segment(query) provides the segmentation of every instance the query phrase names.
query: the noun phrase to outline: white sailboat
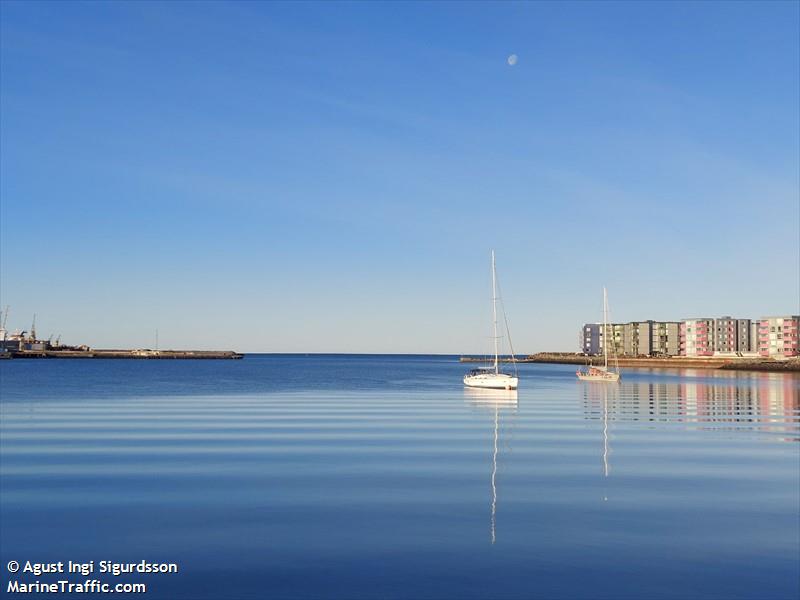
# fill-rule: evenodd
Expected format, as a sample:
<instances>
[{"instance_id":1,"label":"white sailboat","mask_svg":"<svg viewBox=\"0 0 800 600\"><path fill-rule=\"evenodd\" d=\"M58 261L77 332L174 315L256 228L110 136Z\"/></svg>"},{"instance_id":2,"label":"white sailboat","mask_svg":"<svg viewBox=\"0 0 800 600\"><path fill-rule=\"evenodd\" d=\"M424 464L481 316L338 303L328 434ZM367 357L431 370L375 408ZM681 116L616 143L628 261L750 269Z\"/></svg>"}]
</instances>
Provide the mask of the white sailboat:
<instances>
[{"instance_id":1,"label":"white sailboat","mask_svg":"<svg viewBox=\"0 0 800 600\"><path fill-rule=\"evenodd\" d=\"M492 298L493 320L494 342L494 360L493 367L473 369L463 377L463 381L465 386L480 388L513 390L518 388L518 376L501 372L499 366L498 342L497 327L497 292L495 258L493 249L491 253L492 265ZM512 362L513 360L513 348L512 350Z\"/></svg>"},{"instance_id":2,"label":"white sailboat","mask_svg":"<svg viewBox=\"0 0 800 600\"><path fill-rule=\"evenodd\" d=\"M619 369L617 365L615 371L609 370L608 357L608 350L609 344L613 344L613 335L608 335L608 306L607 291L605 287L603 289L603 298L604 302L603 309L603 342L604 366L589 366L587 370L579 370L575 372L577 376L581 381L604 382L618 382L620 378Z\"/></svg>"}]
</instances>

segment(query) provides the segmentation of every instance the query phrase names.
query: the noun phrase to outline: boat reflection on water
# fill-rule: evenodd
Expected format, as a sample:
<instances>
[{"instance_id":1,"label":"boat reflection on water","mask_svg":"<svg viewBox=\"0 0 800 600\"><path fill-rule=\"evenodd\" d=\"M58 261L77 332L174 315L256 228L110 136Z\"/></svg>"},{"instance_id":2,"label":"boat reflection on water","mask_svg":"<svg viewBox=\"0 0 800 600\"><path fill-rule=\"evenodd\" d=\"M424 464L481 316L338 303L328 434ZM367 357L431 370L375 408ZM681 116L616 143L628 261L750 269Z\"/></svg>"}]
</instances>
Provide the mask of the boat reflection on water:
<instances>
[{"instance_id":1,"label":"boat reflection on water","mask_svg":"<svg viewBox=\"0 0 800 600\"><path fill-rule=\"evenodd\" d=\"M496 539L497 487L497 478L500 429L500 415L501 411L516 413L518 405L518 395L517 390L500 390L469 388L464 388L465 401L473 407L480 409L487 409L492 412L494 421L493 430L492 455L492 463L490 481L491 492L490 513L490 535L491 543L495 545Z\"/></svg>"},{"instance_id":2,"label":"boat reflection on water","mask_svg":"<svg viewBox=\"0 0 800 600\"><path fill-rule=\"evenodd\" d=\"M610 390L608 386L599 383L585 386L583 390L585 411L593 418L598 419L597 412L602 422L602 470L604 479L608 479L610 474L610 435L609 428L610 414L617 401L620 386L613 386ZM604 488L603 501L608 501L607 489Z\"/></svg>"},{"instance_id":3,"label":"boat reflection on water","mask_svg":"<svg viewBox=\"0 0 800 600\"><path fill-rule=\"evenodd\" d=\"M603 386L603 473L606 480L609 476L610 471L609 458L609 397L608 399L609 393L608 386ZM605 489L603 499L604 501L608 501L608 496L607 489Z\"/></svg>"}]
</instances>

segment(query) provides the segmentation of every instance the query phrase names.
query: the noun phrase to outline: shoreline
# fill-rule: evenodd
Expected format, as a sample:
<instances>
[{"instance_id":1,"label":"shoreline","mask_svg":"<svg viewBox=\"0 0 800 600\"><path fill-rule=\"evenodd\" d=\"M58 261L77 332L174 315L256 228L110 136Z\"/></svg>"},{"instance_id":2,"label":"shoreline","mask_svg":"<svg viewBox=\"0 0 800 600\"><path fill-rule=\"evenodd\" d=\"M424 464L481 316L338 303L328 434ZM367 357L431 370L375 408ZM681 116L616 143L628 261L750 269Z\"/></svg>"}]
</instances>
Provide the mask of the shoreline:
<instances>
[{"instance_id":1,"label":"shoreline","mask_svg":"<svg viewBox=\"0 0 800 600\"><path fill-rule=\"evenodd\" d=\"M106 349L91 349L89 350L53 350L35 351L27 350L9 351L1 358L10 359L124 359L147 360L175 360L198 359L208 360L229 359L241 359L244 354L231 351L170 350L128 350Z\"/></svg>"},{"instance_id":2,"label":"shoreline","mask_svg":"<svg viewBox=\"0 0 800 600\"><path fill-rule=\"evenodd\" d=\"M113 349L73 349L69 350L46 350L42 351L22 350L0 353L0 359L107 359L158 360L230 360L242 359L246 353L231 351L186 350ZM747 357L710 357L706 358L690 357L621 357L617 359L618 367L668 369L680 368L795 373L800 372L800 358L781 360ZM549 352L515 357L514 362L523 363L568 364L582 366L603 364L602 356L589 357L572 353ZM490 357L462 355L458 362L486 364L493 362ZM499 357L500 363L511 363L513 358L508 355ZM316 354L290 353L289 355L312 357ZM415 354L410 356L440 356L436 355ZM335 356L346 356L350 353L338 354ZM326 352L320 355L331 355Z\"/></svg>"},{"instance_id":3,"label":"shoreline","mask_svg":"<svg viewBox=\"0 0 800 600\"><path fill-rule=\"evenodd\" d=\"M634 367L663 369L684 368L781 372L800 372L800 359L777 360L753 358L725 357L712 357L706 358L684 357L653 358L648 357L622 357L617 359L619 367ZM515 360L521 363L541 363L587 365L600 365L603 361L602 357L589 357L572 354L548 353L539 353ZM461 356L460 362L488 363L493 361L480 357ZM509 356L501 357L501 362L507 363L512 362Z\"/></svg>"}]
</instances>

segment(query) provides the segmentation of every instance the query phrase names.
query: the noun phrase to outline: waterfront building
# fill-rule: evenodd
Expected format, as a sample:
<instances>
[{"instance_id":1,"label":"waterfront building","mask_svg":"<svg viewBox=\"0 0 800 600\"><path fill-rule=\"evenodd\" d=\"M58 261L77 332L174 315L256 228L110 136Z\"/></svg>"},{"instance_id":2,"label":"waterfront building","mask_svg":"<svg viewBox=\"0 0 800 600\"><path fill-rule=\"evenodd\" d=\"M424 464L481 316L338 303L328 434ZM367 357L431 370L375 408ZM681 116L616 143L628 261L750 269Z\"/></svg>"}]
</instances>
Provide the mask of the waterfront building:
<instances>
[{"instance_id":1,"label":"waterfront building","mask_svg":"<svg viewBox=\"0 0 800 600\"><path fill-rule=\"evenodd\" d=\"M750 342L749 351L759 353L759 336L760 320L756 319L751 321L750 330Z\"/></svg>"},{"instance_id":2,"label":"waterfront building","mask_svg":"<svg viewBox=\"0 0 800 600\"><path fill-rule=\"evenodd\" d=\"M715 352L721 352L726 353L738 351L737 320L727 316L718 318L714 319L712 331L712 347Z\"/></svg>"},{"instance_id":3,"label":"waterfront building","mask_svg":"<svg viewBox=\"0 0 800 600\"><path fill-rule=\"evenodd\" d=\"M713 339L714 319L709 318L686 319L681 323L680 330L680 354L686 356L712 356L714 352Z\"/></svg>"},{"instance_id":4,"label":"waterfront building","mask_svg":"<svg viewBox=\"0 0 800 600\"><path fill-rule=\"evenodd\" d=\"M752 321L749 319L737 319L737 351L742 353L747 352L756 351L753 347L751 335L751 327Z\"/></svg>"},{"instance_id":5,"label":"waterfront building","mask_svg":"<svg viewBox=\"0 0 800 600\"><path fill-rule=\"evenodd\" d=\"M671 356L678 355L680 347L679 322L667 322L648 320L639 322L619 323L608 324L608 338L614 342L609 344L609 351L612 355L615 351L618 356ZM581 331L581 352L590 355L602 355L605 338L602 329L602 324L596 323L585 323Z\"/></svg>"},{"instance_id":6,"label":"waterfront building","mask_svg":"<svg viewBox=\"0 0 800 600\"><path fill-rule=\"evenodd\" d=\"M725 316L717 318L687 319L681 325L681 339L680 354L687 356L739 355L755 351L753 322L749 319L737 319L730 316Z\"/></svg>"},{"instance_id":7,"label":"waterfront building","mask_svg":"<svg viewBox=\"0 0 800 600\"><path fill-rule=\"evenodd\" d=\"M602 348L600 339L602 326L600 323L585 323L581 332L581 350L583 354L592 355L598 355L602 353Z\"/></svg>"},{"instance_id":8,"label":"waterfront building","mask_svg":"<svg viewBox=\"0 0 800 600\"><path fill-rule=\"evenodd\" d=\"M622 355L624 350L625 338L625 325L608 323L606 332L604 332L602 323L587 323L582 327L581 334L581 352L588 355L598 355L602 354L607 339L614 342L609 341L609 355L613 355L614 351L618 355Z\"/></svg>"},{"instance_id":9,"label":"waterfront building","mask_svg":"<svg viewBox=\"0 0 800 600\"><path fill-rule=\"evenodd\" d=\"M785 358L800 356L800 345L798 341L798 333L800 329L800 315L772 317L764 317L760 319L758 339L758 352L762 357Z\"/></svg>"},{"instance_id":10,"label":"waterfront building","mask_svg":"<svg viewBox=\"0 0 800 600\"><path fill-rule=\"evenodd\" d=\"M714 319L712 346L715 353L744 353L749 352L753 349L751 345L751 319L735 319L729 316L726 316Z\"/></svg>"},{"instance_id":11,"label":"waterfront building","mask_svg":"<svg viewBox=\"0 0 800 600\"><path fill-rule=\"evenodd\" d=\"M615 354L618 356L624 355L624 351L626 336L626 325L622 324L608 323L608 339L609 347L608 352L609 356L613 356ZM601 346L605 345L607 336L604 333L601 337Z\"/></svg>"},{"instance_id":12,"label":"waterfront building","mask_svg":"<svg viewBox=\"0 0 800 600\"><path fill-rule=\"evenodd\" d=\"M608 323L606 332L604 332L602 323L585 323L581 332L581 350L584 354L591 355L598 355L602 354L607 338L609 341L609 355L613 355L614 351L618 355L623 354L625 335L625 325Z\"/></svg>"},{"instance_id":13,"label":"waterfront building","mask_svg":"<svg viewBox=\"0 0 800 600\"><path fill-rule=\"evenodd\" d=\"M755 354L765 357L786 358L800 356L800 315L775 317L765 317L759 320L743 319L726 316L715 318L695 318L682 321L655 321L651 320L622 323L609 323L605 333L601 323L585 323L580 332L580 350L586 355L601 355L608 339L609 355L628 356L673 356L704 357Z\"/></svg>"},{"instance_id":14,"label":"waterfront building","mask_svg":"<svg viewBox=\"0 0 800 600\"><path fill-rule=\"evenodd\" d=\"M649 356L677 356L680 352L680 323L676 321L672 322L650 321L650 343Z\"/></svg>"},{"instance_id":15,"label":"waterfront building","mask_svg":"<svg viewBox=\"0 0 800 600\"><path fill-rule=\"evenodd\" d=\"M651 330L650 321L634 322L627 323L622 326L622 334L621 338L622 346L622 355L629 356L633 356L648 355L650 351L650 340Z\"/></svg>"},{"instance_id":16,"label":"waterfront building","mask_svg":"<svg viewBox=\"0 0 800 600\"><path fill-rule=\"evenodd\" d=\"M625 324L623 338L624 354L628 356L673 356L679 353L680 345L679 322L671 322L647 320L640 322L632 322Z\"/></svg>"}]
</instances>

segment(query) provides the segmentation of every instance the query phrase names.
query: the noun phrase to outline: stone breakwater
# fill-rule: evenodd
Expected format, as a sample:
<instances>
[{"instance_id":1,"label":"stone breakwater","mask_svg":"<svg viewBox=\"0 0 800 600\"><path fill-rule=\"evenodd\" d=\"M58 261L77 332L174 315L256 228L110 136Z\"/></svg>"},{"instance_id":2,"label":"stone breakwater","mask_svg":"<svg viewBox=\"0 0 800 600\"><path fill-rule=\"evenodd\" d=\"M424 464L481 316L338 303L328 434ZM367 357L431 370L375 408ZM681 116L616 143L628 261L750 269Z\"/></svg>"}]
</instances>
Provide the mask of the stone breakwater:
<instances>
[{"instance_id":1,"label":"stone breakwater","mask_svg":"<svg viewBox=\"0 0 800 600\"><path fill-rule=\"evenodd\" d=\"M88 350L57 350L35 351L9 351L7 358L18 359L49 359L53 358L72 359L153 359L157 360L182 359L241 359L243 354L232 351L207 351L187 350L183 351L173 350L117 350L92 349Z\"/></svg>"},{"instance_id":2,"label":"stone breakwater","mask_svg":"<svg viewBox=\"0 0 800 600\"><path fill-rule=\"evenodd\" d=\"M706 358L684 357L667 357L663 358L647 357L621 357L616 360L620 367L653 368L692 368L738 370L750 370L780 372L800 372L800 359L778 360L731 357L710 357ZM584 365L588 364L597 365L603 364L603 357L589 357L573 353L546 352L515 358L516 362L535 363L551 363ZM491 362L490 359L479 357L462 357L461 362ZM501 357L501 362L511 362L511 356Z\"/></svg>"}]
</instances>

